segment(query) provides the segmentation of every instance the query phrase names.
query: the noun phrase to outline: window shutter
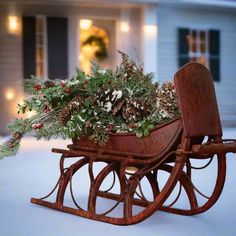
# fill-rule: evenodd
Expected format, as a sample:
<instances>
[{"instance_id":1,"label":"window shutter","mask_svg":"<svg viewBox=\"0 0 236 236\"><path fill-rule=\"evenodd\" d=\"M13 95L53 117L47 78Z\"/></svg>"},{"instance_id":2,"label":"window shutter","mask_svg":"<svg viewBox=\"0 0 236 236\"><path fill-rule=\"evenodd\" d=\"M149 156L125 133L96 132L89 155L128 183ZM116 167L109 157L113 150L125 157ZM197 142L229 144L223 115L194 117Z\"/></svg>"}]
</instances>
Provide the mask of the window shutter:
<instances>
[{"instance_id":1,"label":"window shutter","mask_svg":"<svg viewBox=\"0 0 236 236\"><path fill-rule=\"evenodd\" d=\"M178 31L178 45L179 61L179 67L180 67L189 62L189 48L188 44L187 37L189 34L189 29L185 28L180 28Z\"/></svg>"},{"instance_id":2,"label":"window shutter","mask_svg":"<svg viewBox=\"0 0 236 236\"><path fill-rule=\"evenodd\" d=\"M209 60L209 66L212 74L215 81L220 81L220 31L218 30L209 30L209 51L210 55Z\"/></svg>"},{"instance_id":3,"label":"window shutter","mask_svg":"<svg viewBox=\"0 0 236 236\"><path fill-rule=\"evenodd\" d=\"M36 73L36 39L35 35L36 29L36 21L35 17L25 16L24 16L22 20L23 24L22 35L23 33L23 68L24 78L30 78L31 74L35 75Z\"/></svg>"},{"instance_id":4,"label":"window shutter","mask_svg":"<svg viewBox=\"0 0 236 236\"><path fill-rule=\"evenodd\" d=\"M48 75L50 79L60 78L64 79L67 78L68 74L68 63L67 32L67 18L59 17L48 17L47 20L47 29L48 51Z\"/></svg>"}]
</instances>

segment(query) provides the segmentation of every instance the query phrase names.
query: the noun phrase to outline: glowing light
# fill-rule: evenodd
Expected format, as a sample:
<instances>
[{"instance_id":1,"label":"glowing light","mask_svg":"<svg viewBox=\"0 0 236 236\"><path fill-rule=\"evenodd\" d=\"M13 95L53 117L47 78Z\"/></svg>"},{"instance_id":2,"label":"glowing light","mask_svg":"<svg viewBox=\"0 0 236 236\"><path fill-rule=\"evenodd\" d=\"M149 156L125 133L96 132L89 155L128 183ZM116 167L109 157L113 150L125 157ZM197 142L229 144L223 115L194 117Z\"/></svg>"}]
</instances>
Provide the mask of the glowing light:
<instances>
[{"instance_id":1,"label":"glowing light","mask_svg":"<svg viewBox=\"0 0 236 236\"><path fill-rule=\"evenodd\" d=\"M15 94L13 90L11 89L7 89L9 90L6 90L5 96L7 100L12 100L15 96Z\"/></svg>"},{"instance_id":2,"label":"glowing light","mask_svg":"<svg viewBox=\"0 0 236 236\"><path fill-rule=\"evenodd\" d=\"M16 16L8 16L8 30L10 33L14 33L18 32L19 28L18 17Z\"/></svg>"},{"instance_id":3,"label":"glowing light","mask_svg":"<svg viewBox=\"0 0 236 236\"><path fill-rule=\"evenodd\" d=\"M128 22L121 22L120 27L121 31L124 32L129 32L130 30L130 26Z\"/></svg>"},{"instance_id":4,"label":"glowing light","mask_svg":"<svg viewBox=\"0 0 236 236\"><path fill-rule=\"evenodd\" d=\"M35 111L28 111L27 114L28 119L29 118L33 117L36 113Z\"/></svg>"},{"instance_id":5,"label":"glowing light","mask_svg":"<svg viewBox=\"0 0 236 236\"><path fill-rule=\"evenodd\" d=\"M157 36L157 26L155 25L145 25L144 28L144 33L150 38L151 38L155 39Z\"/></svg>"},{"instance_id":6,"label":"glowing light","mask_svg":"<svg viewBox=\"0 0 236 236\"><path fill-rule=\"evenodd\" d=\"M80 22L80 28L83 30L87 30L91 27L93 22L91 21L93 20L85 19L81 19Z\"/></svg>"}]
</instances>

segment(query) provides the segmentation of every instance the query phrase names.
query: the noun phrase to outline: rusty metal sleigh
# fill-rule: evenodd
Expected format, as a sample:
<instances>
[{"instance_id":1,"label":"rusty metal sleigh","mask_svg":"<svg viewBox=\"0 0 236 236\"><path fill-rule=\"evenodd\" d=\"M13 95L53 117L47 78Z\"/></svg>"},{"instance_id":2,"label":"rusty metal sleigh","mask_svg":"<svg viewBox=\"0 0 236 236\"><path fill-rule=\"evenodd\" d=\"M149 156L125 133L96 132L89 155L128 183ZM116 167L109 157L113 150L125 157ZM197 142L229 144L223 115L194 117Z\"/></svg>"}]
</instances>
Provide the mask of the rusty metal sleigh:
<instances>
[{"instance_id":1,"label":"rusty metal sleigh","mask_svg":"<svg viewBox=\"0 0 236 236\"><path fill-rule=\"evenodd\" d=\"M158 210L183 215L194 215L202 213L212 207L219 197L224 185L226 173L226 152L236 152L236 140L222 140L222 130L212 77L209 71L203 66L197 63L189 63L180 69L174 76L174 82L177 94L181 117L156 127L151 131L150 136L143 138L138 138L133 134L112 134L108 143L104 146L99 146L86 138L73 140L73 144L68 145L68 149L51 149L56 153L61 153L60 166L60 176L56 185L48 195L40 199L32 198L31 202L39 205L91 219L119 225L126 225L138 223L146 219ZM78 202L78 197L74 193L73 186L74 177L82 168L86 168L86 173L89 181L86 207L81 207ZM212 165L215 170L215 179L211 193L207 195L200 190L201 186L194 183L192 175L195 170L201 174L202 169L206 169ZM99 213L99 198L112 200L113 205L104 211ZM185 192L186 202L187 207L176 207L183 191ZM68 192L74 206L67 206L65 202L65 192ZM65 168L64 164L67 159L74 159L74 163ZM202 166L192 166L196 160L205 162ZM45 200L56 192L55 200L52 202ZM98 171L94 171L98 163L104 163L103 167ZM160 172L165 173L165 181L161 180ZM103 182L109 182L110 186L104 189ZM79 186L84 185L82 177L79 181ZM147 197L145 191L149 187L149 197ZM119 215L113 213L119 208ZM132 167L132 171L127 170Z\"/></svg>"}]
</instances>

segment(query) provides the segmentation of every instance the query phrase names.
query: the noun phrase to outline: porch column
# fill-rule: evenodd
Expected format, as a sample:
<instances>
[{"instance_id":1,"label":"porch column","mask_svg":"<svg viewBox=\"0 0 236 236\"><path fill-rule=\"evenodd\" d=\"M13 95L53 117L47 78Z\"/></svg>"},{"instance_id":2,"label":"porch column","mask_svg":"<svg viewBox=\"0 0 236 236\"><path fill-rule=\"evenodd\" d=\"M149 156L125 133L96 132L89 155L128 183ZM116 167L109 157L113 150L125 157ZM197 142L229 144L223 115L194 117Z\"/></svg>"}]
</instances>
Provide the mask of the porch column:
<instances>
[{"instance_id":1,"label":"porch column","mask_svg":"<svg viewBox=\"0 0 236 236\"><path fill-rule=\"evenodd\" d=\"M130 55L130 47L131 49L130 42L130 9L128 8L122 8L120 12L120 17L118 21L117 20L116 35L116 39L117 49ZM116 55L117 59L117 63L118 65L121 61L121 57L118 53Z\"/></svg>"},{"instance_id":2,"label":"porch column","mask_svg":"<svg viewBox=\"0 0 236 236\"><path fill-rule=\"evenodd\" d=\"M157 9L157 5L148 5L143 8L143 55L144 69L145 73L149 73L153 71L155 80L157 80L157 76L158 72L157 63L158 58L157 57L157 46L158 40Z\"/></svg>"},{"instance_id":3,"label":"porch column","mask_svg":"<svg viewBox=\"0 0 236 236\"><path fill-rule=\"evenodd\" d=\"M68 17L68 77L70 78L75 74L76 68L79 68L79 43L80 45L79 38L79 20L77 16L73 15L72 15Z\"/></svg>"}]
</instances>

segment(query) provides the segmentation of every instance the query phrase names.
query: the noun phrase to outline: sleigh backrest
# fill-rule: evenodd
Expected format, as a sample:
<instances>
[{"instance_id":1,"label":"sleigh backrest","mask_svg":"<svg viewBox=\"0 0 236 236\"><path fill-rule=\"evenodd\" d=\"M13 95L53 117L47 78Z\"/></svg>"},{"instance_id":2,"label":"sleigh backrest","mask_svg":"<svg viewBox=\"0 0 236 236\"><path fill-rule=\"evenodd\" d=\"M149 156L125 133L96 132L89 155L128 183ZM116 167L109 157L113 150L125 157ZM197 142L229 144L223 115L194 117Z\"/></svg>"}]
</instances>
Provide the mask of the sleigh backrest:
<instances>
[{"instance_id":1,"label":"sleigh backrest","mask_svg":"<svg viewBox=\"0 0 236 236\"><path fill-rule=\"evenodd\" d=\"M178 102L181 114L183 126L185 137L189 138L193 137L206 136L222 136L222 130L218 108L216 98L213 79L210 72L202 65L198 63L189 63L184 66L175 74L174 78L174 82L177 93L178 98Z\"/></svg>"}]
</instances>

